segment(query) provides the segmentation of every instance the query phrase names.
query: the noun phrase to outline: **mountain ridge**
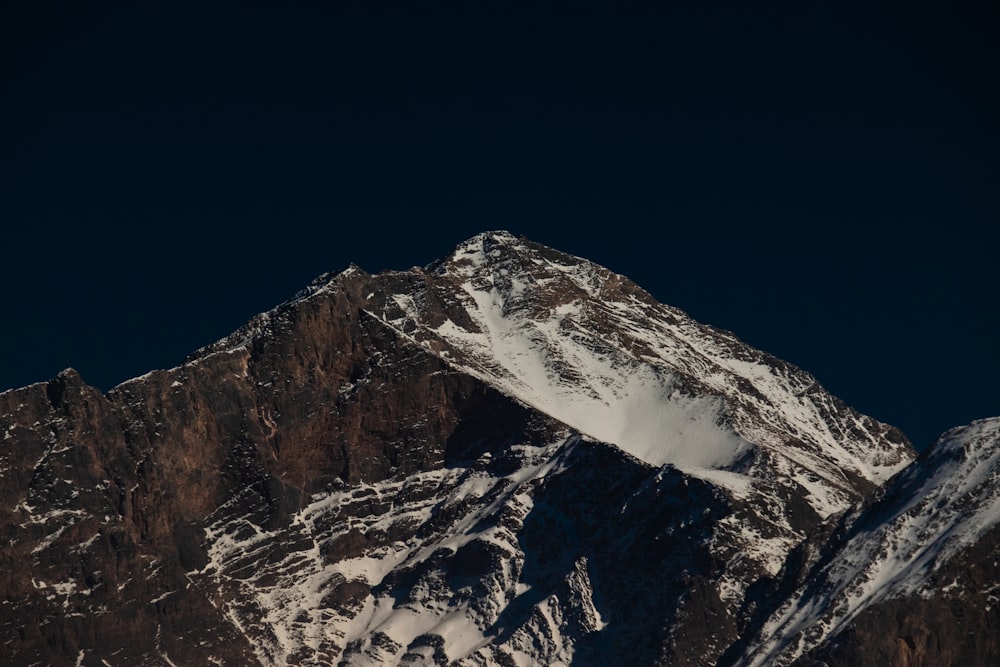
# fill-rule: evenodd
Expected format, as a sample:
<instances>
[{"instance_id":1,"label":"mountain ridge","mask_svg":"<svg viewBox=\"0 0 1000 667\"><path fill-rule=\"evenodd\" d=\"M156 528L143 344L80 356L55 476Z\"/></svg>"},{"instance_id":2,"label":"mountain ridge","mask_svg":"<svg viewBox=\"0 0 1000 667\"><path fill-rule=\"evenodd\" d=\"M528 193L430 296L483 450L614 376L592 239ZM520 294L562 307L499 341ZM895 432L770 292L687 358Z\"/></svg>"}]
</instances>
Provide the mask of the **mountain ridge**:
<instances>
[{"instance_id":1,"label":"mountain ridge","mask_svg":"<svg viewBox=\"0 0 1000 667\"><path fill-rule=\"evenodd\" d=\"M188 357L181 365L128 380L102 395L68 370L51 381L0 394L4 455L0 460L0 527L12 541L0 549L0 563L31 562L31 581L10 574L1 592L0 623L19 639L0 658L74 664L172 664L173 660L235 664L732 664L771 643L792 641L775 621L803 581L820 581L838 550L851 553L848 524L925 467L899 432L855 412L823 391L814 377L660 303L625 278L589 262L502 232L484 232L427 267L369 275L356 266L321 276L292 299ZM812 655L851 628L849 624L799 653ZM148 630L148 640L126 643L123 628ZM951 508L942 520L963 520Z\"/></svg>"}]
</instances>

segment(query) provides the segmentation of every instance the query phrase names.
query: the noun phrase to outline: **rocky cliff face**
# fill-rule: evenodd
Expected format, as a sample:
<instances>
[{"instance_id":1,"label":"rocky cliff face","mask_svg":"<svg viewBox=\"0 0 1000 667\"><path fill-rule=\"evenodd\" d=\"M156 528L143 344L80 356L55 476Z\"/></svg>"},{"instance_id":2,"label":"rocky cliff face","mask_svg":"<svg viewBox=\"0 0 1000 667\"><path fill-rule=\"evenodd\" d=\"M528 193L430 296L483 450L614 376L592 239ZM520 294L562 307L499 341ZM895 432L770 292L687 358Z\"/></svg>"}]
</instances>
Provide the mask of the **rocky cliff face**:
<instances>
[{"instance_id":1,"label":"rocky cliff face","mask_svg":"<svg viewBox=\"0 0 1000 667\"><path fill-rule=\"evenodd\" d=\"M909 665L996 655L993 641L949 642L934 633L935 622L979 630L996 615L975 605L992 599L994 515L927 489L967 473L946 464L955 446L917 460L899 432L855 412L822 390L814 378L652 299L630 281L591 263L498 231L477 236L428 268L370 276L356 267L318 279L301 294L171 369L136 378L103 395L69 370L51 381L0 394L0 633L0 663L29 665L631 664L704 665L779 659L849 664L872 651ZM959 535L927 565L900 574L897 544L904 532L915 550L941 532ZM899 532L914 493L931 530ZM882 563L862 586L844 557ZM994 479L987 474L963 490L978 499ZM818 590L825 592L806 617L794 616ZM980 452L996 450L993 432L982 432ZM864 605L837 603L857 597L855 589L867 591Z\"/></svg>"}]
</instances>

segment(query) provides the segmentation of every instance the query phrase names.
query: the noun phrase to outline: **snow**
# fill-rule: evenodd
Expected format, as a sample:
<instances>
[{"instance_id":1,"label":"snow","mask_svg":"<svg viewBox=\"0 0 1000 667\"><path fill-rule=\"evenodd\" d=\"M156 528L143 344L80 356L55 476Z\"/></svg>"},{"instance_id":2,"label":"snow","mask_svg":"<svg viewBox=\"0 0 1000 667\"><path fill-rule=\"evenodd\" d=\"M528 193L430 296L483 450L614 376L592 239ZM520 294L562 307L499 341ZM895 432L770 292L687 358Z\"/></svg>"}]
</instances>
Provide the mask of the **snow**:
<instances>
[{"instance_id":1,"label":"snow","mask_svg":"<svg viewBox=\"0 0 1000 667\"><path fill-rule=\"evenodd\" d=\"M369 623L365 634L380 632L385 634L402 647L409 647L417 637L426 634L436 634L444 639L446 652L451 660L461 660L487 643L488 639L481 628L470 618L466 607L458 606L443 614L428 613L427 609L412 609L405 607L391 609L386 605L382 605L382 614L374 615L378 620Z\"/></svg>"},{"instance_id":2,"label":"snow","mask_svg":"<svg viewBox=\"0 0 1000 667\"><path fill-rule=\"evenodd\" d=\"M100 537L100 533L96 533L88 539L72 548L74 552L81 553L89 549L94 543L98 541Z\"/></svg>"},{"instance_id":3,"label":"snow","mask_svg":"<svg viewBox=\"0 0 1000 667\"><path fill-rule=\"evenodd\" d=\"M149 601L149 604L156 604L164 600L170 596L178 592L179 591L167 591L161 595Z\"/></svg>"},{"instance_id":4,"label":"snow","mask_svg":"<svg viewBox=\"0 0 1000 667\"><path fill-rule=\"evenodd\" d=\"M596 439L617 445L637 458L656 466L671 464L689 471L726 468L748 447L748 443L730 430L719 426L725 407L719 398L686 397L672 387L673 376L648 366L621 368L611 359L598 357L586 345L562 332L561 323L581 310L578 303L564 304L555 309L556 317L543 321L528 321L503 315L502 304L494 291L476 289L469 280L461 286L476 305L471 314L482 333L472 333L448 320L434 331L454 347L485 361L469 370L526 403ZM396 302L406 313L418 317L413 299L394 296Z\"/></svg>"},{"instance_id":5,"label":"snow","mask_svg":"<svg viewBox=\"0 0 1000 667\"><path fill-rule=\"evenodd\" d=\"M744 521L739 520L735 515L730 515L720 520L720 525L730 536L735 535L735 539L727 540L731 543L744 545L748 556L761 565L770 576L776 576L780 571L788 554L798 541L797 537L788 530L780 530L776 536L766 536L757 528ZM746 582L730 579L723 583L722 588L734 589L739 588Z\"/></svg>"},{"instance_id":6,"label":"snow","mask_svg":"<svg viewBox=\"0 0 1000 667\"><path fill-rule=\"evenodd\" d=\"M38 543L32 550L31 554L37 554L51 546L62 534L69 526L73 525L72 521L59 527L55 531L51 533Z\"/></svg>"}]
</instances>

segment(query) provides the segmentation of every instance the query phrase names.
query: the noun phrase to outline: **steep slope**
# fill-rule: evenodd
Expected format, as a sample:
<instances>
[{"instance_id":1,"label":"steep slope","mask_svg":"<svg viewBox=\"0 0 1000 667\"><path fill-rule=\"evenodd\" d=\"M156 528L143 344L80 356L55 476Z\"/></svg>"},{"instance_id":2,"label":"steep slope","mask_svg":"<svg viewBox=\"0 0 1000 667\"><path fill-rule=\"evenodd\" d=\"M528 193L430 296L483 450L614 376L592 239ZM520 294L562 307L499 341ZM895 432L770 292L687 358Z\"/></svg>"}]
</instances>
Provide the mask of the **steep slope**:
<instances>
[{"instance_id":1,"label":"steep slope","mask_svg":"<svg viewBox=\"0 0 1000 667\"><path fill-rule=\"evenodd\" d=\"M752 626L795 547L828 535L839 515L913 458L899 432L851 410L823 391L812 377L652 299L628 280L589 262L501 232L480 234L428 268L370 276L356 267L319 279L297 296L176 367L135 378L102 396L69 370L52 381L0 394L0 571L1 662L8 664L626 664L713 664Z\"/></svg>"},{"instance_id":2,"label":"steep slope","mask_svg":"<svg viewBox=\"0 0 1000 667\"><path fill-rule=\"evenodd\" d=\"M1000 573L995 556L1000 540L1000 418L980 421L948 432L914 464L885 486L871 504L845 518L842 537L833 543L800 588L772 615L739 665L816 664L820 659L831 664L872 665L957 665L988 664L1000 654L1000 607Z\"/></svg>"}]
</instances>

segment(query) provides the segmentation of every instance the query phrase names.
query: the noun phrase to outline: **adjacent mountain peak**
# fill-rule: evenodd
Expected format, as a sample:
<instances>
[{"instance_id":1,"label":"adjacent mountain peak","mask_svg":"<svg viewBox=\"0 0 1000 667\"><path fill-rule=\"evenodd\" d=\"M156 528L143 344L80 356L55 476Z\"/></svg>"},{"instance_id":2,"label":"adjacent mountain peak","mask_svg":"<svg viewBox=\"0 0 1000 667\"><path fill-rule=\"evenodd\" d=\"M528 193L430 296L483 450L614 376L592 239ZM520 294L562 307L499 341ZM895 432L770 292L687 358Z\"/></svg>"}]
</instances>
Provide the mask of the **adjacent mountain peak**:
<instances>
[{"instance_id":1,"label":"adjacent mountain peak","mask_svg":"<svg viewBox=\"0 0 1000 667\"><path fill-rule=\"evenodd\" d=\"M846 518L840 539L832 543L798 591L784 602L763 626L761 633L739 665L781 665L820 662L826 655L837 636L850 633L853 624L865 613L870 623L892 625L904 607L919 606L949 622L967 617L966 623L995 623L999 615L993 610L991 621L981 618L995 608L998 568L995 558L982 559L968 551L973 548L981 555L993 553L1000 542L1000 445L1000 417L974 422L947 432L912 465L879 490L867 507ZM985 664L982 653L995 654L997 646L957 637L958 647L980 653L958 660L956 647L944 641L926 642L933 627L911 628L910 632L927 646L912 646L909 650L925 654L925 664ZM857 654L886 655L893 647L872 646L880 642L891 643L876 632L853 638Z\"/></svg>"}]
</instances>

